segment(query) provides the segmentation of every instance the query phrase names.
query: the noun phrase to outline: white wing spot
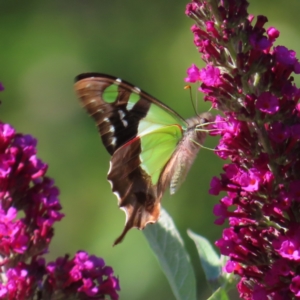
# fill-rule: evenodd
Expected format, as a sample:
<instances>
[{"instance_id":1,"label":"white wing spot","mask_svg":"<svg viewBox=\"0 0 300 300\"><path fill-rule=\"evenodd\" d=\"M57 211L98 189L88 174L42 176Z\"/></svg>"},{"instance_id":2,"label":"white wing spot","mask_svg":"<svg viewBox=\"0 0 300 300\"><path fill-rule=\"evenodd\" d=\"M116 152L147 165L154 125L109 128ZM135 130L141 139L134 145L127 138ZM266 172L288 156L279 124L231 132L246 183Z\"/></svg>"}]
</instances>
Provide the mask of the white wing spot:
<instances>
[{"instance_id":1,"label":"white wing spot","mask_svg":"<svg viewBox=\"0 0 300 300\"><path fill-rule=\"evenodd\" d=\"M116 191L112 192L115 194L119 201L121 199L120 194Z\"/></svg>"},{"instance_id":2,"label":"white wing spot","mask_svg":"<svg viewBox=\"0 0 300 300\"><path fill-rule=\"evenodd\" d=\"M112 163L110 160L109 165L110 163L109 168L108 174L110 174L112 167ZM111 185L112 188L112 181L108 180Z\"/></svg>"},{"instance_id":3,"label":"white wing spot","mask_svg":"<svg viewBox=\"0 0 300 300\"><path fill-rule=\"evenodd\" d=\"M121 110L118 111L118 112L121 119L123 119L125 115L125 113Z\"/></svg>"},{"instance_id":4,"label":"white wing spot","mask_svg":"<svg viewBox=\"0 0 300 300\"><path fill-rule=\"evenodd\" d=\"M120 110L118 112L121 120L125 128L126 127L128 126L128 122L125 120L124 119L125 115L124 111Z\"/></svg>"},{"instance_id":5,"label":"white wing spot","mask_svg":"<svg viewBox=\"0 0 300 300\"><path fill-rule=\"evenodd\" d=\"M116 137L112 137L111 145L115 146L116 144Z\"/></svg>"},{"instance_id":6,"label":"white wing spot","mask_svg":"<svg viewBox=\"0 0 300 300\"><path fill-rule=\"evenodd\" d=\"M127 211L126 207L121 207L119 208L125 212L126 219L125 220L125 224L127 224L128 219L128 215L129 215ZM122 200L120 197L119 200Z\"/></svg>"},{"instance_id":7,"label":"white wing spot","mask_svg":"<svg viewBox=\"0 0 300 300\"><path fill-rule=\"evenodd\" d=\"M106 116L103 120L105 122L109 122L109 120Z\"/></svg>"},{"instance_id":8,"label":"white wing spot","mask_svg":"<svg viewBox=\"0 0 300 300\"><path fill-rule=\"evenodd\" d=\"M122 80L119 78L118 78L114 81L118 84L122 83Z\"/></svg>"},{"instance_id":9,"label":"white wing spot","mask_svg":"<svg viewBox=\"0 0 300 300\"><path fill-rule=\"evenodd\" d=\"M115 132L115 128L111 125L109 131L109 132L114 133Z\"/></svg>"},{"instance_id":10,"label":"white wing spot","mask_svg":"<svg viewBox=\"0 0 300 300\"><path fill-rule=\"evenodd\" d=\"M135 87L134 86L133 91L139 94L141 93L141 89L137 87Z\"/></svg>"},{"instance_id":11,"label":"white wing spot","mask_svg":"<svg viewBox=\"0 0 300 300\"><path fill-rule=\"evenodd\" d=\"M108 181L110 185L112 190L113 184L111 180L108 180Z\"/></svg>"},{"instance_id":12,"label":"white wing spot","mask_svg":"<svg viewBox=\"0 0 300 300\"><path fill-rule=\"evenodd\" d=\"M128 122L125 120L123 119L121 120L125 128L126 127L128 126Z\"/></svg>"},{"instance_id":13,"label":"white wing spot","mask_svg":"<svg viewBox=\"0 0 300 300\"><path fill-rule=\"evenodd\" d=\"M95 99L91 99L90 102L91 103L96 103L96 100Z\"/></svg>"},{"instance_id":14,"label":"white wing spot","mask_svg":"<svg viewBox=\"0 0 300 300\"><path fill-rule=\"evenodd\" d=\"M97 112L99 113L103 113L103 109L98 109ZM94 102L95 102L95 101L94 100Z\"/></svg>"}]
</instances>

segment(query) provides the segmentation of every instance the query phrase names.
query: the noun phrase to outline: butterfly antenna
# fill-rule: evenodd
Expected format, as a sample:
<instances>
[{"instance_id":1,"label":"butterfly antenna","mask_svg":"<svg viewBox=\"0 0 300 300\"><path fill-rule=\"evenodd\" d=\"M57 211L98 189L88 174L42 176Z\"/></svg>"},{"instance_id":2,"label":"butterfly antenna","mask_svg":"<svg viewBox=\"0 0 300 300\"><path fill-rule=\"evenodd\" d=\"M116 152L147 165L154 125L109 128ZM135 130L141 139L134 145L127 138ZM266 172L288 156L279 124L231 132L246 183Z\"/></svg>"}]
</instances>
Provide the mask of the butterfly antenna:
<instances>
[{"instance_id":1,"label":"butterfly antenna","mask_svg":"<svg viewBox=\"0 0 300 300\"><path fill-rule=\"evenodd\" d=\"M223 149L215 149L207 147L203 145L192 139L191 140L191 141L200 147L204 149L217 152L222 151L228 151L230 150L225 148Z\"/></svg>"},{"instance_id":2,"label":"butterfly antenna","mask_svg":"<svg viewBox=\"0 0 300 300\"><path fill-rule=\"evenodd\" d=\"M198 131L206 132L207 133L217 131L221 131L225 129L222 128L209 128L211 129L204 128L212 124L221 123L226 123L226 121L213 121L211 122L206 122L197 126L195 130Z\"/></svg>"},{"instance_id":3,"label":"butterfly antenna","mask_svg":"<svg viewBox=\"0 0 300 300\"><path fill-rule=\"evenodd\" d=\"M186 85L184 88L185 90L189 89L191 102L192 102L192 105L196 115L198 115L197 108L197 106L195 106L195 102L194 102L192 93L191 89L192 89L190 85Z\"/></svg>"},{"instance_id":4,"label":"butterfly antenna","mask_svg":"<svg viewBox=\"0 0 300 300\"><path fill-rule=\"evenodd\" d=\"M193 139L191 139L191 141L200 147L207 150L214 151L216 150L208 147L205 147L205 146L199 143Z\"/></svg>"},{"instance_id":5,"label":"butterfly antenna","mask_svg":"<svg viewBox=\"0 0 300 300\"><path fill-rule=\"evenodd\" d=\"M201 131L207 133L217 131L219 132L223 130L223 128L210 128L212 129L205 128L208 126L212 124L221 123L226 123L226 121L214 121L210 122L206 122L199 125L198 125L196 129L197 131ZM200 143L196 141L193 139L191 139L191 141L200 147L208 150L215 151L228 151L228 149L213 149L206 147Z\"/></svg>"},{"instance_id":6,"label":"butterfly antenna","mask_svg":"<svg viewBox=\"0 0 300 300\"><path fill-rule=\"evenodd\" d=\"M196 105L195 103L196 109L196 113L199 117L198 108L198 104L199 102L198 97L199 93L196 92ZM200 84L200 82L198 85L199 88Z\"/></svg>"}]
</instances>

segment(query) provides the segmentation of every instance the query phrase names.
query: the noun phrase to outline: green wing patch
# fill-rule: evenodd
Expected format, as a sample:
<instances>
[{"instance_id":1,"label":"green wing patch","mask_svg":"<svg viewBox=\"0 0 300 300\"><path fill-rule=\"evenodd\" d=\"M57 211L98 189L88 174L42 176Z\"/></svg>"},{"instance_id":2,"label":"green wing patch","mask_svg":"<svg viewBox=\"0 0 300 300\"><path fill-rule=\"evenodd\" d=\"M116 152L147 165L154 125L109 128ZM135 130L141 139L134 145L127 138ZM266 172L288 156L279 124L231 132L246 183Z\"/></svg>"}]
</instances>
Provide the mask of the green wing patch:
<instances>
[{"instance_id":1,"label":"green wing patch","mask_svg":"<svg viewBox=\"0 0 300 300\"><path fill-rule=\"evenodd\" d=\"M104 101L108 103L112 103L116 101L117 98L119 93L118 89L118 85L114 84L111 84L103 90L103 92L102 97Z\"/></svg>"},{"instance_id":2,"label":"green wing patch","mask_svg":"<svg viewBox=\"0 0 300 300\"><path fill-rule=\"evenodd\" d=\"M187 128L185 121L175 114L172 113L162 106L162 107L159 106L154 103L152 103L148 112L146 116L141 121L140 119L140 123L138 127L138 135L141 136L146 135L150 133L166 126L173 125L177 125L181 126L183 130L186 130Z\"/></svg>"},{"instance_id":3,"label":"green wing patch","mask_svg":"<svg viewBox=\"0 0 300 300\"><path fill-rule=\"evenodd\" d=\"M138 136L145 135L160 128L164 126L175 125L177 124L181 126L183 130L187 130L187 124L184 119L183 119L172 110L158 100L152 99L151 104L146 116L140 121L138 128ZM129 112L138 101L150 101L145 98L141 99L139 94L133 91L129 98L126 108Z\"/></svg>"},{"instance_id":4,"label":"green wing patch","mask_svg":"<svg viewBox=\"0 0 300 300\"><path fill-rule=\"evenodd\" d=\"M187 126L186 122L173 111L169 110L167 107L163 106L158 106L157 104L153 103L152 103L146 117L142 120L156 124L168 125L179 124L185 131L187 127Z\"/></svg>"},{"instance_id":5,"label":"green wing patch","mask_svg":"<svg viewBox=\"0 0 300 300\"><path fill-rule=\"evenodd\" d=\"M182 139L183 133L181 127L177 125L167 126L161 127L147 134L140 136L141 144L141 152L140 156L141 164L141 168L147 172L151 177L152 183L153 185L157 184L161 173L163 169L171 157L176 148L178 142Z\"/></svg>"}]
</instances>

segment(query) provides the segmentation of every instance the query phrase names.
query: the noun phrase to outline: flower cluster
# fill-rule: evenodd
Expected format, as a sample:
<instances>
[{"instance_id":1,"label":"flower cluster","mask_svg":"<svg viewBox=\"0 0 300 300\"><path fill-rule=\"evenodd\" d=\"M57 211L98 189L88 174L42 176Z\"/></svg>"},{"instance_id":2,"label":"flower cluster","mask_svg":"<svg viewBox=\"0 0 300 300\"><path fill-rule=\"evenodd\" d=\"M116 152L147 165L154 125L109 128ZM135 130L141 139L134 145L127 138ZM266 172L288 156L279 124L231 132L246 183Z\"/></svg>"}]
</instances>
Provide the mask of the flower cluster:
<instances>
[{"instance_id":1,"label":"flower cluster","mask_svg":"<svg viewBox=\"0 0 300 300\"><path fill-rule=\"evenodd\" d=\"M118 296L117 291L120 290L118 279L114 276L113 269L105 264L104 260L95 256L89 256L86 252L80 251L69 261L67 256L63 258L58 258L55 262L47 264L47 279L45 284L43 293L46 295L53 295L55 294L58 299L66 299L70 297L73 299L76 294L78 299L106 299L104 295L109 295L112 300L117 300Z\"/></svg>"},{"instance_id":2,"label":"flower cluster","mask_svg":"<svg viewBox=\"0 0 300 300\"><path fill-rule=\"evenodd\" d=\"M31 136L17 133L12 126L0 122L0 270L1 274L0 285L0 299L65 299L69 297L73 299L104 299L105 295L109 295L112 300L118 299L117 291L119 290L118 279L114 277L112 268L105 266L104 260L89 255L84 252L78 252L74 259L62 258L53 263L46 264L42 256L47 251L54 233L53 224L62 219L61 206L58 198L59 192L52 179L46 177L47 165L36 156L36 149L37 141ZM0 90L4 89L0 83Z\"/></svg>"},{"instance_id":3,"label":"flower cluster","mask_svg":"<svg viewBox=\"0 0 300 300\"><path fill-rule=\"evenodd\" d=\"M48 166L36 157L36 147L37 141L29 135L17 134L14 129L8 124L0 123L0 220L1 236L0 251L2 258L2 264L6 264L13 265L21 259L25 260L45 251L53 235L53 224L64 216L60 213L61 207L58 198L59 192L53 181L45 175ZM22 218L16 219L18 212L23 212L24 216Z\"/></svg>"},{"instance_id":4,"label":"flower cluster","mask_svg":"<svg viewBox=\"0 0 300 300\"><path fill-rule=\"evenodd\" d=\"M108 295L113 300L118 300L118 292L120 289L118 279L114 276L112 268L106 265L102 258L98 258L94 256L90 256L85 252L79 251L73 259L69 260L68 256L58 258L55 262L51 262L46 265L45 261L42 257L33 259L29 264L22 262L17 263L14 267L8 268L5 274L5 283L0 284L0 299L15 299L19 300L31 299L35 297L39 299L78 299L82 300L91 299L104 299Z\"/></svg>"},{"instance_id":5,"label":"flower cluster","mask_svg":"<svg viewBox=\"0 0 300 300\"><path fill-rule=\"evenodd\" d=\"M254 16L247 14L248 1L244 0L195 0L186 7L186 14L197 22L192 28L194 35L194 42L207 66L201 70L194 65L188 69L187 82L202 82L199 90L205 94L205 100L211 102L213 107L221 111L224 115L216 118L214 134L222 135L215 152L220 158L231 160L224 167L221 176L212 178L210 193L217 196L221 192L227 193L214 208L214 213L217 217L216 224L222 224L228 219L230 228L224 229L222 237L216 243L223 255L229 256L229 260L225 268L227 272L233 272L241 277L237 287L242 299L293 299L300 296L300 201L300 107L298 103L300 92L293 82L292 73L300 74L300 65L294 52L283 46L274 46L274 42L279 35L279 31L273 27L265 29L266 17L258 16L254 22Z\"/></svg>"}]
</instances>

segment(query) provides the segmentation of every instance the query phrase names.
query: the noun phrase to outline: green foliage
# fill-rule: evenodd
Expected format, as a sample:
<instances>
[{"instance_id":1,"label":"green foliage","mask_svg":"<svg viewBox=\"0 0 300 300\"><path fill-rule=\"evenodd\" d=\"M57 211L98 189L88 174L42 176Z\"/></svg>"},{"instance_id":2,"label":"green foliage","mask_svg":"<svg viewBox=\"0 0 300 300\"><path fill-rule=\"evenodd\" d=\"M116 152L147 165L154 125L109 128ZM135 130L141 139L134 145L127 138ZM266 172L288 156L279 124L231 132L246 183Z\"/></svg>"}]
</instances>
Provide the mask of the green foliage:
<instances>
[{"instance_id":1,"label":"green foliage","mask_svg":"<svg viewBox=\"0 0 300 300\"><path fill-rule=\"evenodd\" d=\"M218 289L220 287L220 283L218 281L221 275L221 269L222 267L219 255L215 251L209 241L205 238L192 232L191 230L188 230L188 234L191 239L195 242L202 266L207 280L211 288L214 290Z\"/></svg>"},{"instance_id":2,"label":"green foliage","mask_svg":"<svg viewBox=\"0 0 300 300\"><path fill-rule=\"evenodd\" d=\"M206 277L207 281L213 292L213 294L207 299L212 300L224 300L229 299L227 292L233 288L234 288L237 282L236 281L234 275L222 272L222 268L225 266L227 259L226 257L218 255L209 241L205 238L195 233L188 229L188 235L194 242L196 246L200 259L202 267Z\"/></svg>"},{"instance_id":3,"label":"green foliage","mask_svg":"<svg viewBox=\"0 0 300 300\"><path fill-rule=\"evenodd\" d=\"M192 265L191 265L189 256L184 246L184 243L172 219L163 208L159 221L154 225L146 227L143 232L159 262L161 267L167 278L174 294L177 300L196 300L196 284L195 277Z\"/></svg>"},{"instance_id":4,"label":"green foliage","mask_svg":"<svg viewBox=\"0 0 300 300\"><path fill-rule=\"evenodd\" d=\"M222 288L219 288L218 290L213 293L211 297L208 298L208 300L229 300L229 298L226 291Z\"/></svg>"},{"instance_id":5,"label":"green foliage","mask_svg":"<svg viewBox=\"0 0 300 300\"><path fill-rule=\"evenodd\" d=\"M189 255L185 248L184 243L170 215L162 208L160 219L156 224L148 226L143 231L146 238L162 269L168 280L174 295L177 300L196 300L196 284L194 272L190 260ZM207 299L212 300L229 300L227 292L235 286L236 282L233 275L221 272L227 260L222 256L220 257L215 251L210 243L207 239L188 230L189 237L195 242L203 269L208 283L214 293Z\"/></svg>"}]
</instances>

